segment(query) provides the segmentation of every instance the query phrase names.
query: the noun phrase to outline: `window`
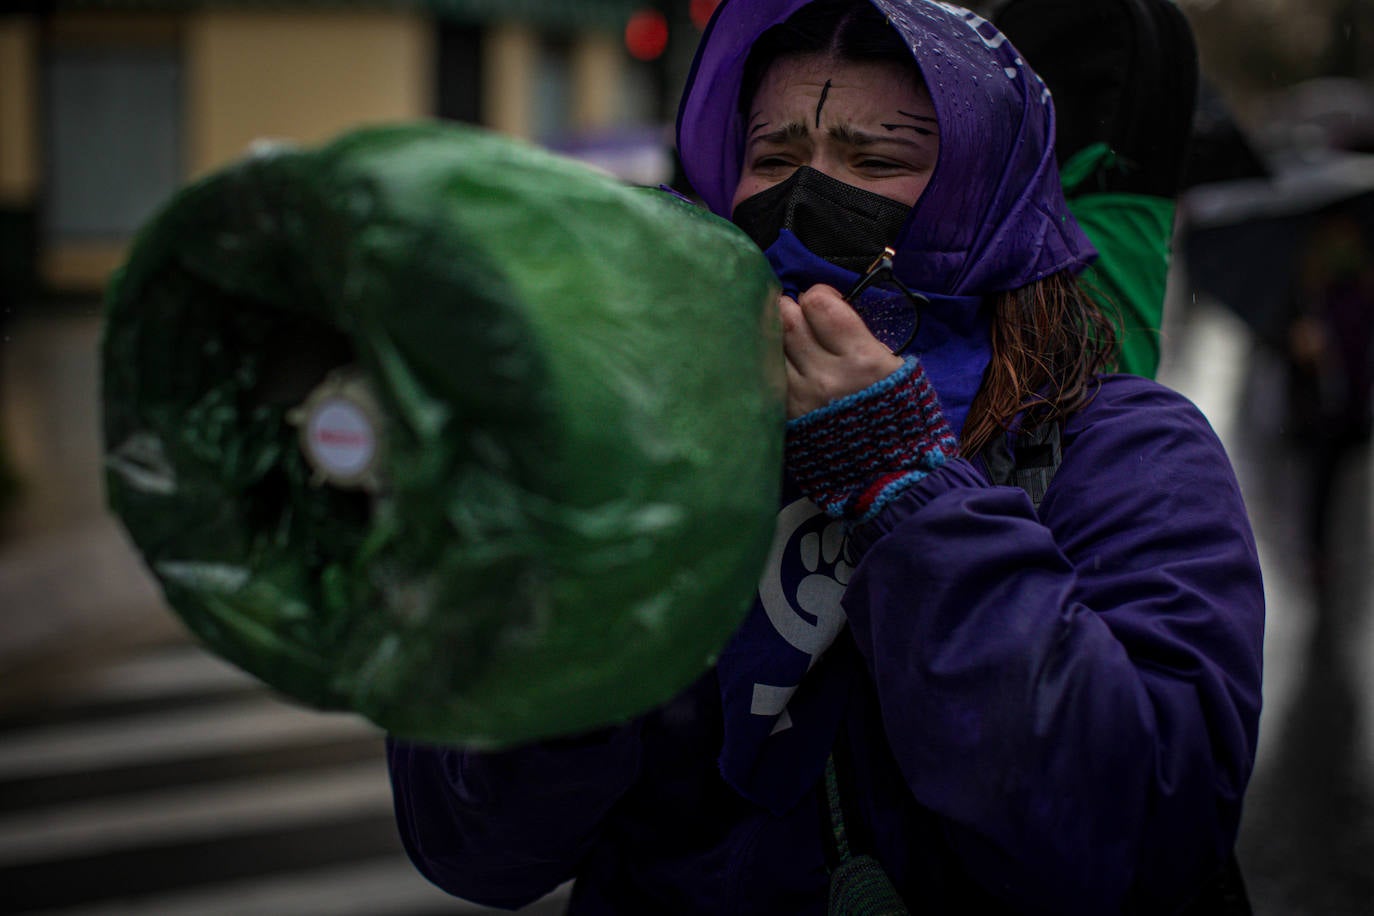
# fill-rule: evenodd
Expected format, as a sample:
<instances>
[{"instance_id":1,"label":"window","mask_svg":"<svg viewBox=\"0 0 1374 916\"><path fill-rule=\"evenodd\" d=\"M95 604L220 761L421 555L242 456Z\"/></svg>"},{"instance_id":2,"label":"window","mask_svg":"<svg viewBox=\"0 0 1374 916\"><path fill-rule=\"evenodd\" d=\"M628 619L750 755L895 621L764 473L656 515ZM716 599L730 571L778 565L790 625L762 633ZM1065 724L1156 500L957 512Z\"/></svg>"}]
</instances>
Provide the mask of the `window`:
<instances>
[{"instance_id":1,"label":"window","mask_svg":"<svg viewBox=\"0 0 1374 916\"><path fill-rule=\"evenodd\" d=\"M47 242L128 238L176 189L181 182L181 68L174 48L73 46L58 45L50 50L44 66L45 155L46 159L43 229Z\"/></svg>"}]
</instances>

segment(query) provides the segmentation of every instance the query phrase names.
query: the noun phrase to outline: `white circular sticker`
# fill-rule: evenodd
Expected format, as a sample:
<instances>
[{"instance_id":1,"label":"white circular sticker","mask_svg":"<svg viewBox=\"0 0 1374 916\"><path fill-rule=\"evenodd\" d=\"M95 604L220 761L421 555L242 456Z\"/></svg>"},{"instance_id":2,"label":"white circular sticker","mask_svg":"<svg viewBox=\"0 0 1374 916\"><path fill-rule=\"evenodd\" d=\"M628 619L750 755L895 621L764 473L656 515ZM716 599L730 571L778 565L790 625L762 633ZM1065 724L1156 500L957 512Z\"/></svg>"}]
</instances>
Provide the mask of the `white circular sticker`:
<instances>
[{"instance_id":1,"label":"white circular sticker","mask_svg":"<svg viewBox=\"0 0 1374 916\"><path fill-rule=\"evenodd\" d=\"M331 478L346 481L361 477L369 470L377 453L377 436L370 418L360 406L344 398L332 397L324 400L314 408L307 422L306 439L316 467Z\"/></svg>"}]
</instances>

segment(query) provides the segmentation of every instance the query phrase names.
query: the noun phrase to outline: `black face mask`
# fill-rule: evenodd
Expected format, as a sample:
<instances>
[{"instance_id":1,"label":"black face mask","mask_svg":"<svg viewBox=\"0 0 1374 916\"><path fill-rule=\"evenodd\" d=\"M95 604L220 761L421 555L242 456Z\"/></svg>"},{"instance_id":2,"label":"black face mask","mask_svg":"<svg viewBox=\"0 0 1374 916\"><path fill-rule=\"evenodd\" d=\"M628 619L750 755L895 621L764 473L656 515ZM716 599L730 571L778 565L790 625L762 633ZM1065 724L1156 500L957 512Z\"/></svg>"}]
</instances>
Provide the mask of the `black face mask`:
<instances>
[{"instance_id":1,"label":"black face mask","mask_svg":"<svg viewBox=\"0 0 1374 916\"><path fill-rule=\"evenodd\" d=\"M731 219L763 249L771 247L783 229L788 229L814 254L837 266L859 273L864 272L884 247L894 243L911 208L902 203L846 184L804 165L785 181L740 202Z\"/></svg>"}]
</instances>

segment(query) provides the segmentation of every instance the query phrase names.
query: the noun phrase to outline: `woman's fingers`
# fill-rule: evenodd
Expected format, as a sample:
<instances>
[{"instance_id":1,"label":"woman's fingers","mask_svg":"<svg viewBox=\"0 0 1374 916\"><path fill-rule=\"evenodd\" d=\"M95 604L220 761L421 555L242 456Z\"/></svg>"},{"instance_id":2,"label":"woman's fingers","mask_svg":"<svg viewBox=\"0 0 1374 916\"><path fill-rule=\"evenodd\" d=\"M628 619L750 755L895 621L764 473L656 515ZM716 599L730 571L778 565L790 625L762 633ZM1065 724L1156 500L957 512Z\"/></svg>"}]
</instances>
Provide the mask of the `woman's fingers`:
<instances>
[{"instance_id":1,"label":"woman's fingers","mask_svg":"<svg viewBox=\"0 0 1374 916\"><path fill-rule=\"evenodd\" d=\"M894 355L872 335L861 318L834 288L814 285L796 299L780 296L779 306L788 372L788 414L795 417L868 387L902 366L902 359Z\"/></svg>"},{"instance_id":2,"label":"woman's fingers","mask_svg":"<svg viewBox=\"0 0 1374 916\"><path fill-rule=\"evenodd\" d=\"M829 353L840 356L852 349L856 341L870 335L861 318L849 303L845 301L837 290L827 285L816 285L803 292L798 300L800 311L805 318L812 337Z\"/></svg>"},{"instance_id":3,"label":"woman's fingers","mask_svg":"<svg viewBox=\"0 0 1374 916\"><path fill-rule=\"evenodd\" d=\"M816 354L843 357L872 336L860 317L835 289L824 285L811 287L795 299L781 296L779 304L784 334L784 345L800 355L813 351L823 351Z\"/></svg>"},{"instance_id":4,"label":"woman's fingers","mask_svg":"<svg viewBox=\"0 0 1374 916\"><path fill-rule=\"evenodd\" d=\"M806 413L811 409L808 380L804 378L789 358L786 362L787 386L786 411L788 419L794 419Z\"/></svg>"},{"instance_id":5,"label":"woman's fingers","mask_svg":"<svg viewBox=\"0 0 1374 916\"><path fill-rule=\"evenodd\" d=\"M782 294L779 299L779 311L783 333L784 351L789 364L807 362L811 353L819 347L798 301Z\"/></svg>"}]
</instances>

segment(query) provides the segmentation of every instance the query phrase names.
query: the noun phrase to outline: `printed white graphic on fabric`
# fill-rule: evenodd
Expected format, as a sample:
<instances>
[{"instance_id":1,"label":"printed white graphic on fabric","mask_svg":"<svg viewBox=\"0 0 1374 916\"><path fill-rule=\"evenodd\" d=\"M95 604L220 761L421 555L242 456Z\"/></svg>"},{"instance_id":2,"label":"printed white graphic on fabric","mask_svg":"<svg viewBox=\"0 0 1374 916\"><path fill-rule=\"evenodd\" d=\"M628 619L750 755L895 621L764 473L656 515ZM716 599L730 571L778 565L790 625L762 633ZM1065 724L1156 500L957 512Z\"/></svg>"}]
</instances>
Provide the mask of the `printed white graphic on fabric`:
<instances>
[{"instance_id":1,"label":"printed white graphic on fabric","mask_svg":"<svg viewBox=\"0 0 1374 916\"><path fill-rule=\"evenodd\" d=\"M841 557L843 546L843 525L827 516L808 499L799 499L781 510L767 566L759 586L760 601L775 630L793 647L810 656L809 670L832 643L846 622L841 600L853 570ZM751 707L752 714L777 718L773 734L791 727L792 720L786 706L799 685L755 685ZM789 595L786 583L789 579L796 582L794 591ZM785 575L788 568L806 575Z\"/></svg>"},{"instance_id":2,"label":"printed white graphic on fabric","mask_svg":"<svg viewBox=\"0 0 1374 916\"><path fill-rule=\"evenodd\" d=\"M957 5L945 2L936 2L938 6L963 19L989 49L997 50L1008 40L990 22L973 12Z\"/></svg>"},{"instance_id":3,"label":"printed white graphic on fabric","mask_svg":"<svg viewBox=\"0 0 1374 916\"><path fill-rule=\"evenodd\" d=\"M973 12L951 3L936 0L936 4L964 20L987 48L997 50L1008 40L992 23ZM1025 70L1025 61L1018 56L1014 66L1004 68L1004 73L1010 81L1018 79ZM1040 77L1031 71L1042 90L1040 100L1042 104L1051 97L1051 93Z\"/></svg>"}]
</instances>

